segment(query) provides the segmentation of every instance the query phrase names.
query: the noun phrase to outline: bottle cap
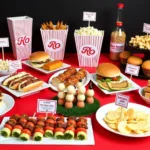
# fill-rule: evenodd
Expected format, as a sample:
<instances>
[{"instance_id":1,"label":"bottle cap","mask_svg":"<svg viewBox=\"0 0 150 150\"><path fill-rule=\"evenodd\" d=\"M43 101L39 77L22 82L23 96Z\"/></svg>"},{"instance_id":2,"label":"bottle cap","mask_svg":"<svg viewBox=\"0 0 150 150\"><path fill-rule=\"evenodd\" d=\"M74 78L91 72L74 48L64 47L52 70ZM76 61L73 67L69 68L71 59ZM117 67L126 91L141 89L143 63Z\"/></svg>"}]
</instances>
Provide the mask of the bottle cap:
<instances>
[{"instance_id":1,"label":"bottle cap","mask_svg":"<svg viewBox=\"0 0 150 150\"><path fill-rule=\"evenodd\" d=\"M124 4L122 3L118 3L118 8L124 8Z\"/></svg>"},{"instance_id":2,"label":"bottle cap","mask_svg":"<svg viewBox=\"0 0 150 150\"><path fill-rule=\"evenodd\" d=\"M120 27L123 26L123 22L119 21L117 21L116 24L116 26Z\"/></svg>"}]
</instances>

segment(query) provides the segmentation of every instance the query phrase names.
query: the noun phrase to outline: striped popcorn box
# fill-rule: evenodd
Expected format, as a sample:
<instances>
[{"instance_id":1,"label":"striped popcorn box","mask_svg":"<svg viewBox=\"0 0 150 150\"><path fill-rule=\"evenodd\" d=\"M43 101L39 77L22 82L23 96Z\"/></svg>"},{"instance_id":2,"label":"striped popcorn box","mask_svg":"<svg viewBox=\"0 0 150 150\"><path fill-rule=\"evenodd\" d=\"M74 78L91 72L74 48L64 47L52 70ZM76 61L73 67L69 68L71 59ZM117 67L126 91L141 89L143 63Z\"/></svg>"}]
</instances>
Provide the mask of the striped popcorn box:
<instances>
[{"instance_id":1,"label":"striped popcorn box","mask_svg":"<svg viewBox=\"0 0 150 150\"><path fill-rule=\"evenodd\" d=\"M41 30L41 34L44 48L45 52L48 52L51 58L53 58L55 60L63 60L64 58L66 43L68 31L68 27L67 26L67 30L47 30L39 29Z\"/></svg>"},{"instance_id":2,"label":"striped popcorn box","mask_svg":"<svg viewBox=\"0 0 150 150\"><path fill-rule=\"evenodd\" d=\"M11 17L7 18L8 25L11 41L14 56L17 60L28 59L31 54L32 38L32 29L33 19L27 16L22 16L20 17Z\"/></svg>"},{"instance_id":3,"label":"striped popcorn box","mask_svg":"<svg viewBox=\"0 0 150 150\"><path fill-rule=\"evenodd\" d=\"M74 35L75 39L76 46L78 58L79 66L90 67L97 67L99 61L101 50L103 39L103 35L98 36L84 35L85 36L81 35Z\"/></svg>"}]
</instances>

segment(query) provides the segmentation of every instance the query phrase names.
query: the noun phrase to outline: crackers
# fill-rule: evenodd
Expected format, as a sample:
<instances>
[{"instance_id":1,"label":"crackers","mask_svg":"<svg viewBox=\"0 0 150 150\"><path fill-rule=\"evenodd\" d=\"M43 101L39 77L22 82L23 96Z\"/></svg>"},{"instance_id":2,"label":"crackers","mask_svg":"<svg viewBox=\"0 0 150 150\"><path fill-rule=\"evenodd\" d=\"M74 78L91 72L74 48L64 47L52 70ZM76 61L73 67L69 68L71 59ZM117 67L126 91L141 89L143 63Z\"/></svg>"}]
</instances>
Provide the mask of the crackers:
<instances>
[{"instance_id":1,"label":"crackers","mask_svg":"<svg viewBox=\"0 0 150 150\"><path fill-rule=\"evenodd\" d=\"M132 133L137 134L142 134L142 133L150 131L150 114L146 114L145 112L141 111L134 110L133 108L125 109L120 107L115 110L111 111L108 112L104 118L105 123L111 128L124 134L128 134Z\"/></svg>"},{"instance_id":2,"label":"crackers","mask_svg":"<svg viewBox=\"0 0 150 150\"><path fill-rule=\"evenodd\" d=\"M59 22L59 20L55 26L51 21L48 22L44 22L46 23L41 24L41 28L44 30L66 30L67 29L67 25L62 23L64 22L63 21Z\"/></svg>"}]
</instances>

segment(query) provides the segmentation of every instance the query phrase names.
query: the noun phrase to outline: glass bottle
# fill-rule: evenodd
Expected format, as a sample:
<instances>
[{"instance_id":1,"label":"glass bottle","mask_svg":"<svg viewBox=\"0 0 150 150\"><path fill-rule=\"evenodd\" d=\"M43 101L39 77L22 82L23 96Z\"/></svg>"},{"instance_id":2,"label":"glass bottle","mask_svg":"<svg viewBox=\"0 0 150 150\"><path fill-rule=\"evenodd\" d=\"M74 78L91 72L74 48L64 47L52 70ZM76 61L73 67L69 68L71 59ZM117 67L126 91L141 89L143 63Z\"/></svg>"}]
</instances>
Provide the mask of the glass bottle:
<instances>
[{"instance_id":1,"label":"glass bottle","mask_svg":"<svg viewBox=\"0 0 150 150\"><path fill-rule=\"evenodd\" d=\"M111 35L110 44L110 54L109 56L111 60L118 61L119 59L119 54L123 51L124 51L126 36L126 35L123 28L122 16L122 12L124 5L125 4L119 3L118 6L118 13L116 23L116 28L112 31Z\"/></svg>"}]
</instances>

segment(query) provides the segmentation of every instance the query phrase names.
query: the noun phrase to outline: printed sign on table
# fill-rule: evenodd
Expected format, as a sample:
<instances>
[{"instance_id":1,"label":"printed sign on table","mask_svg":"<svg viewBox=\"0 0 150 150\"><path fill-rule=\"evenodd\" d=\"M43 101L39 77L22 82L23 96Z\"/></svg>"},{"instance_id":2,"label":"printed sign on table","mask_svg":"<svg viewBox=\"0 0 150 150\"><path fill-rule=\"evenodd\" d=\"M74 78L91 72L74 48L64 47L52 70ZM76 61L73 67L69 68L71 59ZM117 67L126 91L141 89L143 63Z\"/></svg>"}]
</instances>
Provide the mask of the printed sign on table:
<instances>
[{"instance_id":1,"label":"printed sign on table","mask_svg":"<svg viewBox=\"0 0 150 150\"><path fill-rule=\"evenodd\" d=\"M140 66L130 65L132 64L127 64L126 66L125 73L132 75L138 76L140 68Z\"/></svg>"},{"instance_id":2,"label":"printed sign on table","mask_svg":"<svg viewBox=\"0 0 150 150\"><path fill-rule=\"evenodd\" d=\"M96 47L92 45L83 45L80 49L80 54L85 57L96 57L94 56L98 55L98 51Z\"/></svg>"},{"instance_id":3,"label":"printed sign on table","mask_svg":"<svg viewBox=\"0 0 150 150\"><path fill-rule=\"evenodd\" d=\"M37 112L44 113L51 113L55 114L57 109L57 101L55 100L39 99L38 98L37 107Z\"/></svg>"},{"instance_id":4,"label":"printed sign on table","mask_svg":"<svg viewBox=\"0 0 150 150\"><path fill-rule=\"evenodd\" d=\"M128 104L130 97L122 94L116 94L116 97L115 104L119 106L127 108L128 106Z\"/></svg>"},{"instance_id":5,"label":"printed sign on table","mask_svg":"<svg viewBox=\"0 0 150 150\"><path fill-rule=\"evenodd\" d=\"M0 38L0 47L9 47L9 42L8 38Z\"/></svg>"},{"instance_id":6,"label":"printed sign on table","mask_svg":"<svg viewBox=\"0 0 150 150\"><path fill-rule=\"evenodd\" d=\"M83 21L96 21L96 12L83 12Z\"/></svg>"},{"instance_id":7,"label":"printed sign on table","mask_svg":"<svg viewBox=\"0 0 150 150\"><path fill-rule=\"evenodd\" d=\"M58 39L50 39L52 40L48 40L47 44L45 45L47 45L47 49L50 51L60 51L63 47L63 45L62 41L61 41Z\"/></svg>"},{"instance_id":8,"label":"printed sign on table","mask_svg":"<svg viewBox=\"0 0 150 150\"><path fill-rule=\"evenodd\" d=\"M9 61L9 71L20 69L22 69L22 64L20 60L15 60L13 61Z\"/></svg>"},{"instance_id":9,"label":"printed sign on table","mask_svg":"<svg viewBox=\"0 0 150 150\"><path fill-rule=\"evenodd\" d=\"M143 26L143 32L146 32L144 33L150 34L150 24L144 23Z\"/></svg>"}]
</instances>

